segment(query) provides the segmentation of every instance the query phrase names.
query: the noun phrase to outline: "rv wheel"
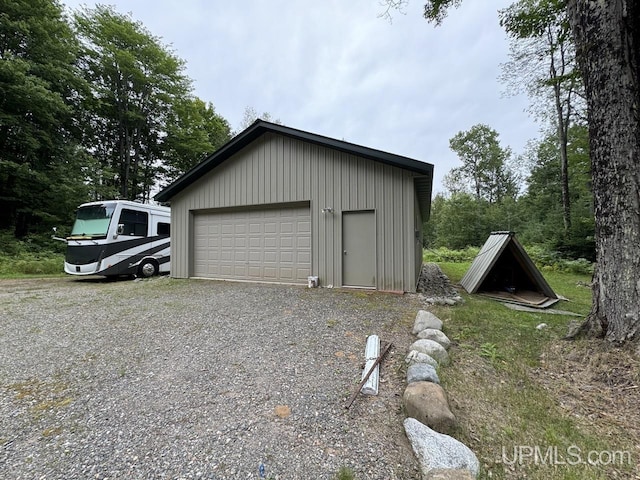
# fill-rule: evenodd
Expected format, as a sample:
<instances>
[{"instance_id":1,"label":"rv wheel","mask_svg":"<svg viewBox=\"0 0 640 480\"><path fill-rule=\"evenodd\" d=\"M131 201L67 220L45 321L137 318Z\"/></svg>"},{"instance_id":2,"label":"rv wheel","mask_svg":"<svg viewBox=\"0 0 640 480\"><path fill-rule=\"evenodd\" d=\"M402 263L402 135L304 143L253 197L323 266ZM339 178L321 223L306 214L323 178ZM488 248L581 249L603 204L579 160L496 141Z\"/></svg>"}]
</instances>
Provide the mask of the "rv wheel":
<instances>
[{"instance_id":1,"label":"rv wheel","mask_svg":"<svg viewBox=\"0 0 640 480\"><path fill-rule=\"evenodd\" d=\"M157 264L152 260L144 260L140 265L138 269L138 274L140 277L147 278L151 277L157 274L158 270Z\"/></svg>"}]
</instances>

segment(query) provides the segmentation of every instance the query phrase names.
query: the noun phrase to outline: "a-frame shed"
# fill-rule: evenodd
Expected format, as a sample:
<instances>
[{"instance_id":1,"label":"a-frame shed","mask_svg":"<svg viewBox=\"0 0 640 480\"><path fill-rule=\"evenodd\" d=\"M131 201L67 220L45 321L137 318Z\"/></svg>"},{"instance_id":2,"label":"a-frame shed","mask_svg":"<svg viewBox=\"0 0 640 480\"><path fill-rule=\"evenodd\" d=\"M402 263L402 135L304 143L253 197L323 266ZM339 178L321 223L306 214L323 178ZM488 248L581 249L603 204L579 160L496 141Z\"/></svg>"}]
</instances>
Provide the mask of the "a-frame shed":
<instances>
[{"instance_id":1,"label":"a-frame shed","mask_svg":"<svg viewBox=\"0 0 640 480\"><path fill-rule=\"evenodd\" d=\"M506 302L517 303L532 307L545 308L557 302L558 298L517 239L514 232L492 232L460 282L467 292L483 294Z\"/></svg>"}]
</instances>

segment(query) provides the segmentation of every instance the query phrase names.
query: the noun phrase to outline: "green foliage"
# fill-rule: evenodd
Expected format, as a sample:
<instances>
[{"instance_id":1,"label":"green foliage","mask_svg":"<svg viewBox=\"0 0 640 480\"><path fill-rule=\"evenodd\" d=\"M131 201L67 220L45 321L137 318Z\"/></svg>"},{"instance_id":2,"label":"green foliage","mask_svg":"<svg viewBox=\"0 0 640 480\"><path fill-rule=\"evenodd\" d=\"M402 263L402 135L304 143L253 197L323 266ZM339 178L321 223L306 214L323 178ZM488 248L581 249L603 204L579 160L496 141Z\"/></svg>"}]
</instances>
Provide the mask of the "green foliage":
<instances>
[{"instance_id":1,"label":"green foliage","mask_svg":"<svg viewBox=\"0 0 640 480\"><path fill-rule=\"evenodd\" d=\"M354 471L347 467L342 466L339 470L335 477L335 480L355 480L356 477Z\"/></svg>"},{"instance_id":2,"label":"green foliage","mask_svg":"<svg viewBox=\"0 0 640 480\"><path fill-rule=\"evenodd\" d=\"M75 27L83 43L82 58L82 75L91 85L90 95L85 105L86 135L92 154L102 167L92 179L92 184L111 185L118 193L120 198L146 200L161 171L158 165L164 156L163 142L174 106L188 96L191 87L190 81L184 74L184 62L176 56L141 24L107 6L98 5L95 9L85 8L75 14Z\"/></svg>"},{"instance_id":3,"label":"green foliage","mask_svg":"<svg viewBox=\"0 0 640 480\"><path fill-rule=\"evenodd\" d=\"M3 207L0 211L0 229L13 229L15 236L22 237L68 218L67 204L83 197L84 190L78 160L80 134L75 119L86 84L78 74L77 59L78 43L57 2L50 0L2 0L0 4L0 100L0 198ZM59 192L64 192L64 198L61 202Z\"/></svg>"},{"instance_id":4,"label":"green foliage","mask_svg":"<svg viewBox=\"0 0 640 480\"><path fill-rule=\"evenodd\" d=\"M528 254L537 266L542 270L546 272L551 271L567 272L571 273L587 275L592 275L594 270L594 263L585 258L569 259L563 257L562 253L558 251L549 250L543 246L538 245L524 247Z\"/></svg>"},{"instance_id":5,"label":"green foliage","mask_svg":"<svg viewBox=\"0 0 640 480\"><path fill-rule=\"evenodd\" d=\"M529 153L532 166L531 173L527 181L528 186L526 194L518 200L520 210L528 222L522 224L519 236L523 243L544 245L547 250L557 251L567 258L585 258L592 261L594 257L594 216L592 204L591 180L587 128L581 125L574 125L569 131L568 153L569 185L571 195L571 211L572 223L570 231L565 234L563 224L561 193L558 165L560 160L555 135L549 135L535 145L535 149Z\"/></svg>"},{"instance_id":6,"label":"green foliage","mask_svg":"<svg viewBox=\"0 0 640 480\"><path fill-rule=\"evenodd\" d=\"M558 371L550 368L551 358L558 345L570 345L571 351L594 351L579 343L568 343L561 340L566 333L571 317L514 311L504 307L501 303L478 296L462 293L466 303L457 307L434 307L433 312L446 322L448 336L458 342L451 365L438 371L441 382L448 395L461 401L458 420L461 426L455 436L477 454L482 465L479 479L513 479L515 471L519 478L603 479L612 477L611 466L600 466L539 464L528 462L514 467L499 461L502 447L509 451L516 445L556 445L560 451L570 445L578 445L584 451L627 450L633 439L633 435L626 435L623 424L616 430L622 434L620 438L610 434L602 435L601 427L561 406L560 394L544 380ZM571 300L556 307L585 315L589 312L591 303L591 289L576 285L590 281L588 276L554 272L545 276L555 291ZM460 277L458 271L448 264L441 264L442 271L454 282ZM565 382L574 382L573 370L565 370ZM549 326L539 331L536 326L543 322Z\"/></svg>"},{"instance_id":7,"label":"green foliage","mask_svg":"<svg viewBox=\"0 0 640 480\"><path fill-rule=\"evenodd\" d=\"M475 195L476 200L484 199L490 203L499 203L505 198L514 197L517 192L517 184L515 176L508 166L508 161L511 155L510 149L500 147L499 136L495 130L484 124L473 125L470 130L457 133L450 141L450 148L457 154L463 165L457 168L452 169L447 176L448 189L453 193L468 192Z\"/></svg>"},{"instance_id":8,"label":"green foliage","mask_svg":"<svg viewBox=\"0 0 640 480\"><path fill-rule=\"evenodd\" d=\"M498 347L495 343L485 342L480 347L480 356L488 359L493 362L495 362L504 358L499 352Z\"/></svg>"},{"instance_id":9,"label":"green foliage","mask_svg":"<svg viewBox=\"0 0 640 480\"><path fill-rule=\"evenodd\" d=\"M444 247L454 250L461 250L471 246L480 247L492 231L518 230L524 221L516 200L506 199L499 203L490 203L485 200L476 200L472 195L465 193L457 193L447 198L442 195L436 195L432 204L431 218L424 229L424 242L426 247L433 248Z\"/></svg>"},{"instance_id":10,"label":"green foliage","mask_svg":"<svg viewBox=\"0 0 640 480\"><path fill-rule=\"evenodd\" d=\"M475 247L470 247L460 250L454 250L444 247L439 247L435 249L424 249L423 261L427 262L442 263L440 262L453 263L472 262L479 252L479 248Z\"/></svg>"},{"instance_id":11,"label":"green foliage","mask_svg":"<svg viewBox=\"0 0 640 480\"><path fill-rule=\"evenodd\" d=\"M184 63L139 23L109 7L84 8L76 13L72 25L57 0L0 0L0 218L0 231L10 232L9 248L14 248L13 239L19 239L30 245L38 235L49 235L52 226L63 228L71 225L75 208L84 202L109 198L148 199L151 188L161 179L173 179L193 166L204 154L211 153L229 139L230 129L226 120L217 114L212 105L191 96L191 82L184 74Z\"/></svg>"},{"instance_id":12,"label":"green foliage","mask_svg":"<svg viewBox=\"0 0 640 480\"><path fill-rule=\"evenodd\" d=\"M585 275L592 275L594 270L594 263L585 258L571 259L564 258L561 252L549 250L544 245L535 245L531 246L524 246L525 250L536 266L544 272L564 272ZM454 264L458 264L469 263L473 261L479 252L479 248L475 247L468 247L464 249L454 250L444 247L440 247L433 249L424 249L423 254L423 261L428 262Z\"/></svg>"},{"instance_id":13,"label":"green foliage","mask_svg":"<svg viewBox=\"0 0 640 480\"><path fill-rule=\"evenodd\" d=\"M0 231L0 276L37 275L62 274L63 268L65 244L54 241L42 235L30 235L21 240L15 240L12 232Z\"/></svg>"},{"instance_id":14,"label":"green foliage","mask_svg":"<svg viewBox=\"0 0 640 480\"><path fill-rule=\"evenodd\" d=\"M170 182L193 167L207 155L215 151L230 139L231 135L230 126L224 118L216 113L213 104L207 104L198 98L189 98L177 100L173 108L169 113L167 125L167 136L164 142L165 179Z\"/></svg>"}]
</instances>

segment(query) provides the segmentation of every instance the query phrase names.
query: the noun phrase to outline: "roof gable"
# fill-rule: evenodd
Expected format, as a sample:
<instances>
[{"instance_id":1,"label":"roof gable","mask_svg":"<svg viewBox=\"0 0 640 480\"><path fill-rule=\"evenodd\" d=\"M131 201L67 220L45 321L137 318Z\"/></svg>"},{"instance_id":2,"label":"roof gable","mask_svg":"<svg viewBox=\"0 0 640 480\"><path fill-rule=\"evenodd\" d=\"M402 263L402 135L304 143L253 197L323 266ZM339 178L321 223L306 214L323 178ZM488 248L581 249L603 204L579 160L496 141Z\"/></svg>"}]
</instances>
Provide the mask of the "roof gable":
<instances>
[{"instance_id":1,"label":"roof gable","mask_svg":"<svg viewBox=\"0 0 640 480\"><path fill-rule=\"evenodd\" d=\"M267 132L271 132L340 151L407 170L411 171L417 174L415 185L418 196L423 220L428 218L430 207L430 202L433 173L433 165L405 157L327 137L260 120L256 120L253 124L162 190L155 196L155 200L162 202L168 202L174 196L230 158L251 143Z\"/></svg>"}]
</instances>

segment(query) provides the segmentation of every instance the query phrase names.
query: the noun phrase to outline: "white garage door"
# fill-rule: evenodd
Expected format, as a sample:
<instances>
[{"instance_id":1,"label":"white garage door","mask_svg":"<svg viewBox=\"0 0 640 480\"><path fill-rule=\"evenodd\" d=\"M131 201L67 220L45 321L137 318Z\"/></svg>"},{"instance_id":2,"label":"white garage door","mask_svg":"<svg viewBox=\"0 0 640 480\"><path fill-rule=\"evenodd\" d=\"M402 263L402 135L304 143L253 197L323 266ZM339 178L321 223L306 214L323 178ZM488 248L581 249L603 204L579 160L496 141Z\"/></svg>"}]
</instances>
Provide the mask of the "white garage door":
<instances>
[{"instance_id":1,"label":"white garage door","mask_svg":"<svg viewBox=\"0 0 640 480\"><path fill-rule=\"evenodd\" d=\"M311 232L310 212L308 206L294 208L274 208L197 214L194 218L194 277L259 281L306 284L311 271Z\"/></svg>"}]
</instances>

